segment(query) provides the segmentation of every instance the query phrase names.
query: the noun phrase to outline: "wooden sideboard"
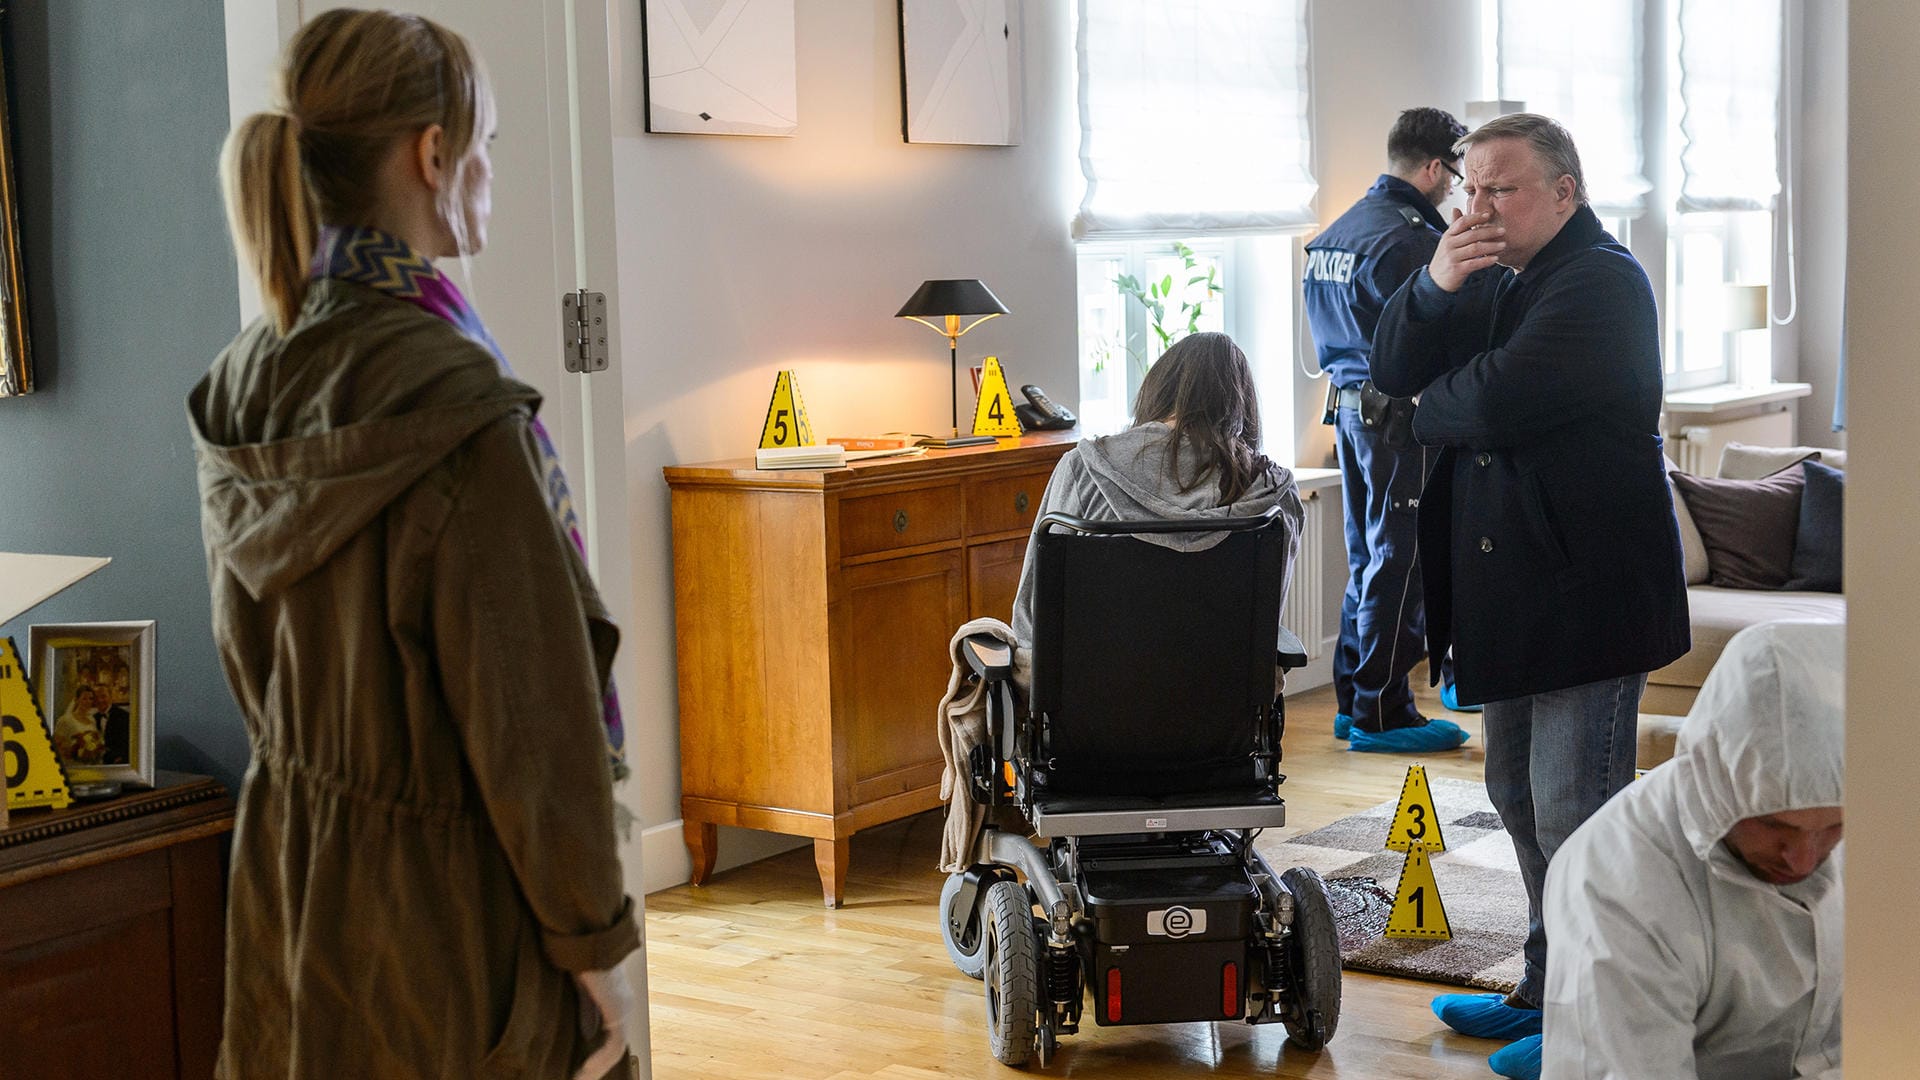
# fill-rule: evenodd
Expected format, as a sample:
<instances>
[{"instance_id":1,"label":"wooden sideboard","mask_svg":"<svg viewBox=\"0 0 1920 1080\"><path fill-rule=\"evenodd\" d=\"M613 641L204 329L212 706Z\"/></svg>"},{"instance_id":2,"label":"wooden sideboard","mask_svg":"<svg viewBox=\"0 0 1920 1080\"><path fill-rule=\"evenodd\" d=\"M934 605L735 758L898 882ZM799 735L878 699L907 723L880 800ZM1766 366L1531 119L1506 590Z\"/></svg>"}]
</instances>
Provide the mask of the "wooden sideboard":
<instances>
[{"instance_id":1,"label":"wooden sideboard","mask_svg":"<svg viewBox=\"0 0 1920 1080\"><path fill-rule=\"evenodd\" d=\"M985 615L1009 621L1031 527L1053 467L1079 435L1063 431L1002 440L991 446L929 451L924 457L862 461L836 470L760 471L747 459L665 468L671 491L683 820L696 885L712 873L718 824L812 837L826 904L838 907L843 897L850 839L856 831L938 806L942 756L935 735L935 710L950 675L948 641L962 622Z\"/></svg>"},{"instance_id":2,"label":"wooden sideboard","mask_svg":"<svg viewBox=\"0 0 1920 1080\"><path fill-rule=\"evenodd\" d=\"M225 954L223 836L233 828L234 808L223 787L208 778L161 772L155 789L57 810L15 810L0 837L0 1078L205 1078L212 1074L221 1034Z\"/></svg>"}]
</instances>

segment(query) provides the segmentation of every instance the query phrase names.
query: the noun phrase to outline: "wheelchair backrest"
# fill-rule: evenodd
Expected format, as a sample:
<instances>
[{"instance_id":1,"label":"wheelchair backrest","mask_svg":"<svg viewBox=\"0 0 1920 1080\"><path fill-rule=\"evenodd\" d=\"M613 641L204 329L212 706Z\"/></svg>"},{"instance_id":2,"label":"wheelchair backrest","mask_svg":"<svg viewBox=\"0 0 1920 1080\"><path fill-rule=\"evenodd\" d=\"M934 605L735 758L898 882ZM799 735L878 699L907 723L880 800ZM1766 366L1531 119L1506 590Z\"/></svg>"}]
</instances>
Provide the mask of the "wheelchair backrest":
<instances>
[{"instance_id":1,"label":"wheelchair backrest","mask_svg":"<svg viewBox=\"0 0 1920 1080\"><path fill-rule=\"evenodd\" d=\"M1276 511L1260 518L1165 522L1091 522L1050 514L1038 531L1031 706L1046 738L1038 756L1056 786L1118 794L1198 790L1250 763L1273 699L1277 633L1290 537ZM1137 538L1133 533L1218 532L1230 529L1220 542L1203 550L1181 551Z\"/></svg>"}]
</instances>

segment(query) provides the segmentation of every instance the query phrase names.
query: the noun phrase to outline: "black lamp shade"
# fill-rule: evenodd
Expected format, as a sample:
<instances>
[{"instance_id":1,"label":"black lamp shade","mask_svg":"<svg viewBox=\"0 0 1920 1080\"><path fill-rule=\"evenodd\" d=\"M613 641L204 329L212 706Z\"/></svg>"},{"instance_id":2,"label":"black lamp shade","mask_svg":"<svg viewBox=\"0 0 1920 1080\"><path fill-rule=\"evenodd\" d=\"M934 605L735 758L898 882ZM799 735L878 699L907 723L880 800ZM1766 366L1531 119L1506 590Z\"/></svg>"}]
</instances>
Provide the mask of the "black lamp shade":
<instances>
[{"instance_id":1,"label":"black lamp shade","mask_svg":"<svg viewBox=\"0 0 1920 1080\"><path fill-rule=\"evenodd\" d=\"M1009 314L1008 310L979 279L938 279L925 281L895 315L898 317L931 317Z\"/></svg>"}]
</instances>

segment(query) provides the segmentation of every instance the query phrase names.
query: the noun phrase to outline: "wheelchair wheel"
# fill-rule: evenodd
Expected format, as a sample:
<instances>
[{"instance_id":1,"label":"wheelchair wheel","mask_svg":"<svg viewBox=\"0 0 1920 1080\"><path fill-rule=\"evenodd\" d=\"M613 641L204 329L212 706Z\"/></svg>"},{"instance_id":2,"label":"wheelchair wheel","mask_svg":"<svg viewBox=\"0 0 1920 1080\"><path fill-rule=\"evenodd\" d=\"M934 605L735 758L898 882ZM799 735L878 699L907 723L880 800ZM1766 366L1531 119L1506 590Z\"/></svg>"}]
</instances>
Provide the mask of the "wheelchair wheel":
<instances>
[{"instance_id":1,"label":"wheelchair wheel","mask_svg":"<svg viewBox=\"0 0 1920 1080\"><path fill-rule=\"evenodd\" d=\"M976 918L972 933L956 940L952 928L952 922L959 913L955 911L960 890L964 882L964 874L954 873L949 875L942 888L938 912L942 941L952 961L961 973L976 980L982 978L986 962L985 949L985 928L988 918L983 909Z\"/></svg>"},{"instance_id":2,"label":"wheelchair wheel","mask_svg":"<svg viewBox=\"0 0 1920 1080\"><path fill-rule=\"evenodd\" d=\"M1284 946L1294 1001L1284 1022L1292 1043L1307 1051L1318 1051L1333 1037L1339 1019L1342 990L1342 961L1337 930L1325 884L1314 870L1304 867L1292 867L1281 876L1281 884L1294 899L1293 922Z\"/></svg>"},{"instance_id":3,"label":"wheelchair wheel","mask_svg":"<svg viewBox=\"0 0 1920 1080\"><path fill-rule=\"evenodd\" d=\"M1010 881L996 882L987 892L984 977L991 1052L997 1060L1012 1067L1026 1064L1034 1052L1038 1003L1038 943L1034 928L1031 901L1024 886Z\"/></svg>"}]
</instances>

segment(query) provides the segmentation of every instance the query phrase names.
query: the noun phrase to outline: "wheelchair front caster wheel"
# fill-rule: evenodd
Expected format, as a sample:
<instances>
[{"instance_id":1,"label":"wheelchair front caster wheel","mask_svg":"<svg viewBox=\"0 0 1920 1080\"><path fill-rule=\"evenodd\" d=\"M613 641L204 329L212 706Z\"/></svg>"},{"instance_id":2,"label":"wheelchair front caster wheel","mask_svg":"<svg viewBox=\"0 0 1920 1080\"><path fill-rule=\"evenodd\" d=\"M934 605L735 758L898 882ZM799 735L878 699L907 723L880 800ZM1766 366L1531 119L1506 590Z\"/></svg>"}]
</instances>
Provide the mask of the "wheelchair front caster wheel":
<instances>
[{"instance_id":1,"label":"wheelchair front caster wheel","mask_svg":"<svg viewBox=\"0 0 1920 1080\"><path fill-rule=\"evenodd\" d=\"M1033 923L1032 902L1024 886L1010 881L994 882L986 897L984 980L991 1053L999 1062L1011 1066L1025 1065L1035 1051L1039 980L1038 943Z\"/></svg>"},{"instance_id":2,"label":"wheelchair front caster wheel","mask_svg":"<svg viewBox=\"0 0 1920 1080\"><path fill-rule=\"evenodd\" d=\"M1293 867L1281 875L1281 885L1293 898L1293 921L1283 946L1293 1000L1282 1018L1291 1042L1305 1051L1319 1051L1333 1036L1338 1024L1342 992L1342 962L1337 929L1324 883L1316 872L1307 867Z\"/></svg>"},{"instance_id":3,"label":"wheelchair front caster wheel","mask_svg":"<svg viewBox=\"0 0 1920 1080\"><path fill-rule=\"evenodd\" d=\"M959 901L959 894L965 880L965 874L955 873L949 875L942 889L938 910L942 941L952 961L961 973L976 980L981 979L986 964L985 947L985 927L989 917L983 909L974 913L972 932L956 937L953 926L957 920L964 926L966 913L955 910ZM976 903L977 908L984 909L984 905Z\"/></svg>"}]
</instances>

